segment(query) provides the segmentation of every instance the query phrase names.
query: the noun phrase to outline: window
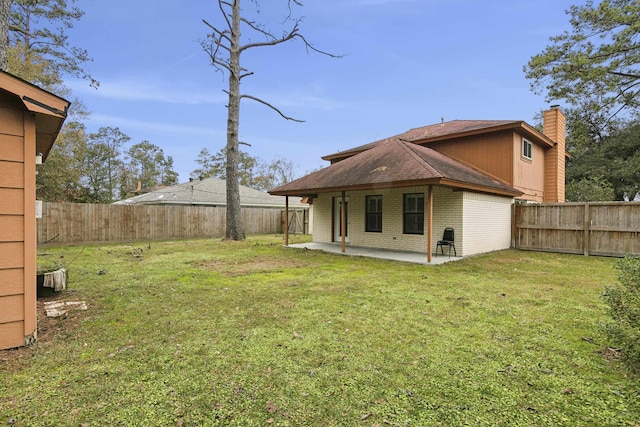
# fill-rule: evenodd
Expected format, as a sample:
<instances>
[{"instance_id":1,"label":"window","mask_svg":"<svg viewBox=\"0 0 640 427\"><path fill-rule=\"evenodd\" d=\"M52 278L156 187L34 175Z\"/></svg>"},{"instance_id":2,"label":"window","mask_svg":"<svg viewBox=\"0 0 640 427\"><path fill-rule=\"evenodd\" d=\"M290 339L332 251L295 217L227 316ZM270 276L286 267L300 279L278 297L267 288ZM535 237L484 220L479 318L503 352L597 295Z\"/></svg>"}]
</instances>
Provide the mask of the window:
<instances>
[{"instance_id":1,"label":"window","mask_svg":"<svg viewBox=\"0 0 640 427\"><path fill-rule=\"evenodd\" d=\"M403 230L404 234L424 234L424 193L412 193L408 194L403 194Z\"/></svg>"},{"instance_id":2,"label":"window","mask_svg":"<svg viewBox=\"0 0 640 427\"><path fill-rule=\"evenodd\" d=\"M366 219L365 226L365 232L382 232L382 195L373 195L371 196L366 196L365 200L366 210L365 215Z\"/></svg>"},{"instance_id":3,"label":"window","mask_svg":"<svg viewBox=\"0 0 640 427\"><path fill-rule=\"evenodd\" d=\"M527 140L523 138L522 139L522 156L527 159L532 159L532 143Z\"/></svg>"}]
</instances>

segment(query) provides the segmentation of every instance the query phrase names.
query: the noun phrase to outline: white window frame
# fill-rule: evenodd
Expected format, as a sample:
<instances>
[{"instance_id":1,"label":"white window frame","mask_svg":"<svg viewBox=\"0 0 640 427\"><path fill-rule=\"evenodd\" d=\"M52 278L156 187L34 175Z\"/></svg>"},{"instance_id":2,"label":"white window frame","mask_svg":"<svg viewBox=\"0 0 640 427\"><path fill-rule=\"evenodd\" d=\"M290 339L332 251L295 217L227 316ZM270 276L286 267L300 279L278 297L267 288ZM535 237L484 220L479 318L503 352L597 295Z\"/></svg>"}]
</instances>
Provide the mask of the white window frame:
<instances>
[{"instance_id":1,"label":"white window frame","mask_svg":"<svg viewBox=\"0 0 640 427\"><path fill-rule=\"evenodd\" d=\"M529 160L532 160L532 151L533 144L529 141L523 137L522 140L522 157Z\"/></svg>"}]
</instances>

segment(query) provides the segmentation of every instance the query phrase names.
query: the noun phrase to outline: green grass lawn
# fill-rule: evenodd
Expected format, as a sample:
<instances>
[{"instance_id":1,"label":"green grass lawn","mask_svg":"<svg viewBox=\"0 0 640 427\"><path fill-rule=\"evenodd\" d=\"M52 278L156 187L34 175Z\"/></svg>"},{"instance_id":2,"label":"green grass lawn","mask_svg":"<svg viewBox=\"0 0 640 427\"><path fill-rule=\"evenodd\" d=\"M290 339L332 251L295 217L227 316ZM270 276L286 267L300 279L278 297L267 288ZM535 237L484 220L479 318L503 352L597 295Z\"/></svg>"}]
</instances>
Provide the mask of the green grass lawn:
<instances>
[{"instance_id":1,"label":"green grass lawn","mask_svg":"<svg viewBox=\"0 0 640 427\"><path fill-rule=\"evenodd\" d=\"M508 250L436 266L349 257L282 247L282 236L252 237L241 243L215 240L195 240L123 245L40 247L39 264L69 266L69 289L56 298L87 301L90 310L55 319L41 319L41 340L34 348L0 352L0 425L33 426L302 426L640 426L638 379L627 372L621 362L608 356L597 326L607 317L600 295L606 285L615 284L614 259L528 252Z\"/></svg>"}]
</instances>

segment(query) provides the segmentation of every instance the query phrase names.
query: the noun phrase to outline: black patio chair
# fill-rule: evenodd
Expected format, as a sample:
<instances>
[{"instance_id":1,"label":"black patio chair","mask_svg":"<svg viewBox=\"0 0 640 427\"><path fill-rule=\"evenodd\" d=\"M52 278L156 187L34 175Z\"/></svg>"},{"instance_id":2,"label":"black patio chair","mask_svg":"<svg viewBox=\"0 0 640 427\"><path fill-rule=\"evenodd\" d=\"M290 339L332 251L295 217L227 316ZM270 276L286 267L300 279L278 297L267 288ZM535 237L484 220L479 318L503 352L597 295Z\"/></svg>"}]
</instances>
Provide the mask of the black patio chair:
<instances>
[{"instance_id":1,"label":"black patio chair","mask_svg":"<svg viewBox=\"0 0 640 427\"><path fill-rule=\"evenodd\" d=\"M457 254L455 246L454 229L450 227L446 227L444 231L442 239L437 242L436 251L436 255L439 247L443 256L444 254L443 247L448 247L449 254L449 258L450 256L451 248L453 248L455 257Z\"/></svg>"}]
</instances>

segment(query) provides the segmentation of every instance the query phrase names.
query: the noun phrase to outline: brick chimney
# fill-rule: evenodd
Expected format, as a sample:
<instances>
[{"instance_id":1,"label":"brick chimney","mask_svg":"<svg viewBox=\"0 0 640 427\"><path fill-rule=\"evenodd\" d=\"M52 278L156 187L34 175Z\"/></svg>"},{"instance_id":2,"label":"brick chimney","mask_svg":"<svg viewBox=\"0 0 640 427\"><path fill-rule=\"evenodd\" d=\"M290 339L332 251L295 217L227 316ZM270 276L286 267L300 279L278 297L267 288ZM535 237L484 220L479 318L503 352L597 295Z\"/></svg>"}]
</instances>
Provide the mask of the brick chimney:
<instances>
[{"instance_id":1,"label":"brick chimney","mask_svg":"<svg viewBox=\"0 0 640 427\"><path fill-rule=\"evenodd\" d=\"M549 138L555 143L553 147L545 152L545 168L544 197L542 201L552 203L561 202L565 202L565 161L566 157L565 144L565 140L566 126L565 117L558 105L552 105L549 110L543 112L543 134Z\"/></svg>"}]
</instances>

